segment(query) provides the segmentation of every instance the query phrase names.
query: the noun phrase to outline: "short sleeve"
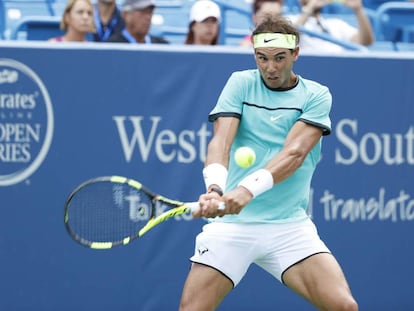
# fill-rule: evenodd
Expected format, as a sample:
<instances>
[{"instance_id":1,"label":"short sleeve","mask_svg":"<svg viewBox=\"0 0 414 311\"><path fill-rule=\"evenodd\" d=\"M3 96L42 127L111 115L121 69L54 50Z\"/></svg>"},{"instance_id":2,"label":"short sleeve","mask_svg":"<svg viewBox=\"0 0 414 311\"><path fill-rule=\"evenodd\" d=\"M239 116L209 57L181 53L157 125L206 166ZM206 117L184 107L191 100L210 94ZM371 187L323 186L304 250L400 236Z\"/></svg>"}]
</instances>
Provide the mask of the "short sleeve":
<instances>
[{"instance_id":1,"label":"short sleeve","mask_svg":"<svg viewBox=\"0 0 414 311\"><path fill-rule=\"evenodd\" d=\"M305 104L303 108L303 112L299 119L300 120L306 123L319 127L323 130L323 135L329 135L331 131L331 121L329 116L332 104L332 96L328 88L324 86L319 85L315 85L315 88L311 91Z\"/></svg>"},{"instance_id":2,"label":"short sleeve","mask_svg":"<svg viewBox=\"0 0 414 311\"><path fill-rule=\"evenodd\" d=\"M216 105L210 113L209 116L209 121L214 122L219 116L241 118L242 111L243 107L243 95L245 92L243 89L244 82L240 78L241 72L234 72L230 77L223 88L219 97Z\"/></svg>"}]
</instances>

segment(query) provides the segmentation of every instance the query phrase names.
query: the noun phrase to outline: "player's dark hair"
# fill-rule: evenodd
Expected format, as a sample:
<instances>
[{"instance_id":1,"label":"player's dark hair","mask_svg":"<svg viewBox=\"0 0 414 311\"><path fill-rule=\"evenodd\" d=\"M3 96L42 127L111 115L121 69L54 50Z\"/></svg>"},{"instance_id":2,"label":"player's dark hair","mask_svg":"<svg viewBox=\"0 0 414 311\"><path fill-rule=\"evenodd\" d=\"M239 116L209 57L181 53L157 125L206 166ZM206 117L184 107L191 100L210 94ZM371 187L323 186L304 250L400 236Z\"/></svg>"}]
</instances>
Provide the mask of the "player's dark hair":
<instances>
[{"instance_id":1,"label":"player's dark hair","mask_svg":"<svg viewBox=\"0 0 414 311\"><path fill-rule=\"evenodd\" d=\"M298 45L300 40L300 33L299 31L290 20L282 16L276 16L267 14L262 22L256 26L252 33L252 36L263 33L272 33L291 34L296 36L296 45Z\"/></svg>"}]
</instances>

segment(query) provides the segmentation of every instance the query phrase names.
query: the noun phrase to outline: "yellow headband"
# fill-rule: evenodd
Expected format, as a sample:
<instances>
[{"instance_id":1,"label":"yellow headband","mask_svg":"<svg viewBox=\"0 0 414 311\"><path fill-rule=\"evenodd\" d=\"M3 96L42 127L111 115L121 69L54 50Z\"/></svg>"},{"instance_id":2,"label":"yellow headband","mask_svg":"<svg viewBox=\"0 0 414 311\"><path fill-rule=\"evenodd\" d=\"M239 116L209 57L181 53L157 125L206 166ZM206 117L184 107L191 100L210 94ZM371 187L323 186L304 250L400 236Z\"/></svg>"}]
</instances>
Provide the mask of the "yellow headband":
<instances>
[{"instance_id":1,"label":"yellow headband","mask_svg":"<svg viewBox=\"0 0 414 311\"><path fill-rule=\"evenodd\" d=\"M253 36L253 42L254 48L274 47L279 48L295 49L296 47L296 36L292 34L272 33L260 33Z\"/></svg>"}]
</instances>

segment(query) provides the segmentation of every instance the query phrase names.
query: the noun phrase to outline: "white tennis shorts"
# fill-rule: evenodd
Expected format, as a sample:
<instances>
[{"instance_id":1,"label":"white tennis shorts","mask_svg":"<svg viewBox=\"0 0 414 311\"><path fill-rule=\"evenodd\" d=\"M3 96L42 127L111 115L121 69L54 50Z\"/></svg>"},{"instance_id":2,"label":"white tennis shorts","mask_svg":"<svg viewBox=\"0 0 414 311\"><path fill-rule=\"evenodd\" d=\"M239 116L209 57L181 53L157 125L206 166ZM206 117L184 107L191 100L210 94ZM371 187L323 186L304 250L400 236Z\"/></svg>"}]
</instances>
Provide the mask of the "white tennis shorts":
<instances>
[{"instance_id":1,"label":"white tennis shorts","mask_svg":"<svg viewBox=\"0 0 414 311\"><path fill-rule=\"evenodd\" d=\"M282 282L282 274L290 267L306 258L319 253L330 253L330 251L320 238L316 228L311 219L306 220L291 223L261 224L226 223L218 222L206 224L196 238L195 254L189 259L193 262L209 266L221 272L232 281L234 288L239 283L253 262Z\"/></svg>"}]
</instances>

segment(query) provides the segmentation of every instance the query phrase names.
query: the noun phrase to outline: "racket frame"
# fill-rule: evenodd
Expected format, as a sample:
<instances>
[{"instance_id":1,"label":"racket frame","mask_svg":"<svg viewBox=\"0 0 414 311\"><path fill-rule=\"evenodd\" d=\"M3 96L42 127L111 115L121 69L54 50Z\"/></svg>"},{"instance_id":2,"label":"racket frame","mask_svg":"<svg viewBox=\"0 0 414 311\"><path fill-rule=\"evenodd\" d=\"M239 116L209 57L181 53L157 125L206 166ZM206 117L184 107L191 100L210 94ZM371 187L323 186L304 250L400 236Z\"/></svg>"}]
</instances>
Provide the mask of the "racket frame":
<instances>
[{"instance_id":1,"label":"racket frame","mask_svg":"<svg viewBox=\"0 0 414 311\"><path fill-rule=\"evenodd\" d=\"M66 230L73 239L82 245L94 249L109 249L121 245L126 245L137 238L142 236L157 225L175 216L190 212L193 213L199 209L199 202L184 202L173 200L153 192L137 181L126 177L113 175L115 176L105 176L93 178L86 181L77 186L69 195L65 203L64 214L64 222ZM135 189L143 192L150 198L151 204L151 208L154 208L156 202L164 203L173 207L154 218L153 212L147 223L139 230L134 234L117 241L108 241L102 242L94 241L90 241L82 237L73 230L70 225L69 209L71 201L78 192L89 185L98 183L101 182L110 182L116 184L127 184Z\"/></svg>"}]
</instances>

